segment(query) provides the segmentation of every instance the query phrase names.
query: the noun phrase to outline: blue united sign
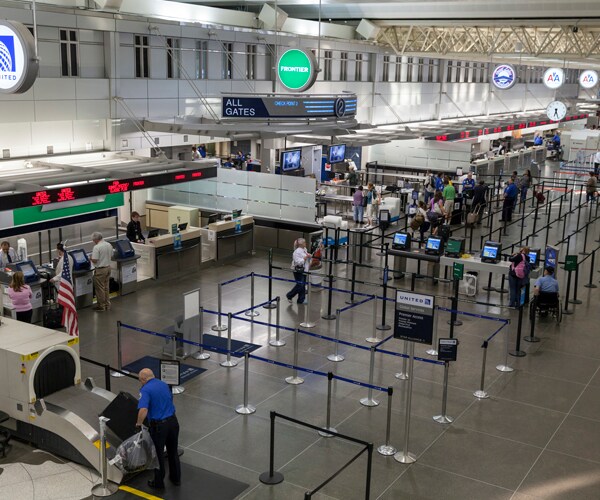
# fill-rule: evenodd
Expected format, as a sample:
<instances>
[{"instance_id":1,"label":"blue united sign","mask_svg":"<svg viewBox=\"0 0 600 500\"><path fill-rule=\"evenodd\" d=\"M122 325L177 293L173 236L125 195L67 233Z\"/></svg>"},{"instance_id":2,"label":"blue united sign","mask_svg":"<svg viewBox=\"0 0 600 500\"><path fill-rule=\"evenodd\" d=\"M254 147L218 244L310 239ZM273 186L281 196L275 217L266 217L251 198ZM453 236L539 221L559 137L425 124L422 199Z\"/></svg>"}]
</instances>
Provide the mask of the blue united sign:
<instances>
[{"instance_id":1,"label":"blue united sign","mask_svg":"<svg viewBox=\"0 0 600 500\"><path fill-rule=\"evenodd\" d=\"M343 96L303 97L290 96L272 97L252 97L232 96L222 97L222 118L301 118L321 118L350 119L356 115L357 105L357 96L350 94L344 94Z\"/></svg>"},{"instance_id":2,"label":"blue united sign","mask_svg":"<svg viewBox=\"0 0 600 500\"><path fill-rule=\"evenodd\" d=\"M394 338L398 339L407 340L419 343L431 345L433 338L433 324L435 305L434 296L425 295L397 290L396 295L394 330Z\"/></svg>"},{"instance_id":3,"label":"blue united sign","mask_svg":"<svg viewBox=\"0 0 600 500\"><path fill-rule=\"evenodd\" d=\"M516 82L516 72L513 66L507 64L503 64L495 67L491 79L493 85L499 89L504 90L511 88Z\"/></svg>"}]
</instances>

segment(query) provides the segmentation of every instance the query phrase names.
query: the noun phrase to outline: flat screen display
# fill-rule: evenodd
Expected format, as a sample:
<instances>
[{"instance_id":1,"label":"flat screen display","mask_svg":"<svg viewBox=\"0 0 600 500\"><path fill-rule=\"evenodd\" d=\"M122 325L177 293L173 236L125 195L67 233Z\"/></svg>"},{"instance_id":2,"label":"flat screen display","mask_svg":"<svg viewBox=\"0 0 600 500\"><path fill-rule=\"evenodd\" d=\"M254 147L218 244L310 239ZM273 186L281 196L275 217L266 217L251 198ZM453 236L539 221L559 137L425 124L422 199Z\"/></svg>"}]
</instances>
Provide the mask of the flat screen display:
<instances>
[{"instance_id":1,"label":"flat screen display","mask_svg":"<svg viewBox=\"0 0 600 500\"><path fill-rule=\"evenodd\" d=\"M301 149L291 150L282 152L281 157L281 170L284 172L296 170L301 167Z\"/></svg>"},{"instance_id":2,"label":"flat screen display","mask_svg":"<svg viewBox=\"0 0 600 500\"><path fill-rule=\"evenodd\" d=\"M497 246L485 245L483 249L481 254L482 258L489 259L493 259L493 260L497 259L498 253L499 248Z\"/></svg>"},{"instance_id":3,"label":"flat screen display","mask_svg":"<svg viewBox=\"0 0 600 500\"><path fill-rule=\"evenodd\" d=\"M408 235L405 233L396 233L394 236L393 245L396 246L406 246L407 239Z\"/></svg>"},{"instance_id":4,"label":"flat screen display","mask_svg":"<svg viewBox=\"0 0 600 500\"><path fill-rule=\"evenodd\" d=\"M461 253L462 251L462 243L464 243L460 240L453 239L449 239L447 242L446 247L446 253L449 254L457 255Z\"/></svg>"},{"instance_id":5,"label":"flat screen display","mask_svg":"<svg viewBox=\"0 0 600 500\"><path fill-rule=\"evenodd\" d=\"M31 261L25 261L17 264L17 269L23 273L26 282L31 281L35 279L37 275L37 271L34 265Z\"/></svg>"},{"instance_id":6,"label":"flat screen display","mask_svg":"<svg viewBox=\"0 0 600 500\"><path fill-rule=\"evenodd\" d=\"M86 254L84 250L80 249L77 250L69 251L69 255L74 259L76 267L77 266L88 264L88 259Z\"/></svg>"},{"instance_id":7,"label":"flat screen display","mask_svg":"<svg viewBox=\"0 0 600 500\"><path fill-rule=\"evenodd\" d=\"M115 240L115 246L117 250L118 256L121 258L129 257L135 255L135 252L132 246L130 241L126 239Z\"/></svg>"},{"instance_id":8,"label":"flat screen display","mask_svg":"<svg viewBox=\"0 0 600 500\"><path fill-rule=\"evenodd\" d=\"M346 145L344 144L340 144L338 145L331 145L329 148L329 163L334 164L332 163L337 163L345 161Z\"/></svg>"},{"instance_id":9,"label":"flat screen display","mask_svg":"<svg viewBox=\"0 0 600 500\"><path fill-rule=\"evenodd\" d=\"M539 259L540 254L540 250L533 250L528 253L530 266L533 267L537 267Z\"/></svg>"},{"instance_id":10,"label":"flat screen display","mask_svg":"<svg viewBox=\"0 0 600 500\"><path fill-rule=\"evenodd\" d=\"M242 215L242 209L232 210L232 217L233 219L238 218Z\"/></svg>"},{"instance_id":11,"label":"flat screen display","mask_svg":"<svg viewBox=\"0 0 600 500\"><path fill-rule=\"evenodd\" d=\"M438 251L440 248L441 243L441 239L436 237L429 237L426 244L426 250L434 251Z\"/></svg>"}]
</instances>

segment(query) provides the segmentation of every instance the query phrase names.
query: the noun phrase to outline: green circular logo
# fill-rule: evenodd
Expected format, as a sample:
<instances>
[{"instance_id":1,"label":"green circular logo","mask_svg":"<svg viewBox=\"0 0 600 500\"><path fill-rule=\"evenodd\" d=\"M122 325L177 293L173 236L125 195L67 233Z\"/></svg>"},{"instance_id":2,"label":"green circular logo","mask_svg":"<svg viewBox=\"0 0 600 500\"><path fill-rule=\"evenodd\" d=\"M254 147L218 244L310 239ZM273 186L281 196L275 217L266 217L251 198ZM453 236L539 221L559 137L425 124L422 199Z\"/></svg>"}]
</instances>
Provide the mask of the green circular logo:
<instances>
[{"instance_id":1,"label":"green circular logo","mask_svg":"<svg viewBox=\"0 0 600 500\"><path fill-rule=\"evenodd\" d=\"M279 80L287 89L295 91L303 91L308 89L314 84L317 74L315 70L316 66L316 60L312 52L298 49L290 49L283 53L278 62L277 73Z\"/></svg>"}]
</instances>

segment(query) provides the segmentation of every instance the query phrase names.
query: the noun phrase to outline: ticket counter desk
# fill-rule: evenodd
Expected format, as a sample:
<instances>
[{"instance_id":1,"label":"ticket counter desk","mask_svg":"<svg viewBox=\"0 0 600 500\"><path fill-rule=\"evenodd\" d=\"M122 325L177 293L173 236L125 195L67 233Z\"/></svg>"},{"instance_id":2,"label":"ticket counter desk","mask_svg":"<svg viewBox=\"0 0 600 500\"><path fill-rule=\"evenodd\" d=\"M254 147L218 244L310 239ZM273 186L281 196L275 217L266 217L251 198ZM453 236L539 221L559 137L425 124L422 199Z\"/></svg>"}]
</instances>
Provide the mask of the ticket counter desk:
<instances>
[{"instance_id":1,"label":"ticket counter desk","mask_svg":"<svg viewBox=\"0 0 600 500\"><path fill-rule=\"evenodd\" d=\"M242 216L238 219L241 224L240 230L236 233L236 220L222 221L212 223L208 225L208 236L210 247L210 252L216 262L220 261L250 252L254 250L254 220L252 216Z\"/></svg>"},{"instance_id":2,"label":"ticket counter desk","mask_svg":"<svg viewBox=\"0 0 600 500\"><path fill-rule=\"evenodd\" d=\"M200 269L201 261L201 229L196 227L189 227L181 232L182 249L174 249L174 234L166 234L147 239L146 244L131 243L138 257L136 268L136 282L148 278L156 279L175 273L185 271L196 271Z\"/></svg>"},{"instance_id":3,"label":"ticket counter desk","mask_svg":"<svg viewBox=\"0 0 600 500\"><path fill-rule=\"evenodd\" d=\"M135 255L133 256L124 258L114 257L111 261L111 277L119 284L119 295L126 295L135 292L137 289L138 276L137 275L137 262L140 258L140 255Z\"/></svg>"}]
</instances>

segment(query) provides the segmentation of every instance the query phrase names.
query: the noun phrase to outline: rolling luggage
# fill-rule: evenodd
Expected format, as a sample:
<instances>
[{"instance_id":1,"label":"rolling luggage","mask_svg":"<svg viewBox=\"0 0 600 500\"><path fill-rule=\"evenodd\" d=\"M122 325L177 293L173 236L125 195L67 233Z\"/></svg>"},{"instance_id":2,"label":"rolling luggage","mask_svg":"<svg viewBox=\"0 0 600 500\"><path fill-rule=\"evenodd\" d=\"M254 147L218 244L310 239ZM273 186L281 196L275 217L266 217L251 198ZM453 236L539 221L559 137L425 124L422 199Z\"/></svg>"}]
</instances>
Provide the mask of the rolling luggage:
<instances>
[{"instance_id":1,"label":"rolling luggage","mask_svg":"<svg viewBox=\"0 0 600 500\"><path fill-rule=\"evenodd\" d=\"M50 298L44 306L43 311L43 326L52 329L57 329L62 327L63 308L57 302L57 295L56 288L52 285L50 285L49 290Z\"/></svg>"},{"instance_id":2,"label":"rolling luggage","mask_svg":"<svg viewBox=\"0 0 600 500\"><path fill-rule=\"evenodd\" d=\"M450 226L446 224L444 224L439 227L438 232L438 236L442 238L445 243L447 242L452 233Z\"/></svg>"}]
</instances>

